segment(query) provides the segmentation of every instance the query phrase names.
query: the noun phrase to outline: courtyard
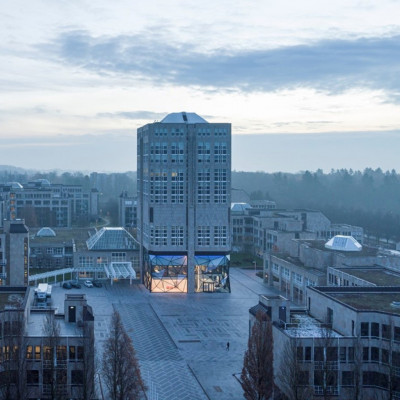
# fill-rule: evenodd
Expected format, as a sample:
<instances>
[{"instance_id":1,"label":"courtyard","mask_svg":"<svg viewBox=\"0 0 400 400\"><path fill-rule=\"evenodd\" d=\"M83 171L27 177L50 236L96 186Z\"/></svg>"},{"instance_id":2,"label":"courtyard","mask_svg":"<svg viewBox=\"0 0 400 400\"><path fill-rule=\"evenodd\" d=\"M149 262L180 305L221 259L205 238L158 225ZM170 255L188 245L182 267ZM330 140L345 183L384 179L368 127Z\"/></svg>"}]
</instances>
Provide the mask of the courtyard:
<instances>
[{"instance_id":1,"label":"courtyard","mask_svg":"<svg viewBox=\"0 0 400 400\"><path fill-rule=\"evenodd\" d=\"M248 309L258 303L258 294L277 294L276 290L263 285L261 279L255 276L254 270L231 268L230 273L232 293L206 293L184 294L149 293L142 285L131 285L123 281L97 288L72 289L76 292L85 292L95 314L95 328L96 346L101 357L102 344L107 336L110 317L114 308L120 313L126 330L132 339L140 364L143 378L147 387L147 398L151 400L186 399L209 399L214 400L243 399L241 387L235 376L240 376L243 362L243 356L247 346L249 323ZM53 295L60 296L67 292L58 287ZM227 351L226 342L231 343Z\"/></svg>"}]
</instances>

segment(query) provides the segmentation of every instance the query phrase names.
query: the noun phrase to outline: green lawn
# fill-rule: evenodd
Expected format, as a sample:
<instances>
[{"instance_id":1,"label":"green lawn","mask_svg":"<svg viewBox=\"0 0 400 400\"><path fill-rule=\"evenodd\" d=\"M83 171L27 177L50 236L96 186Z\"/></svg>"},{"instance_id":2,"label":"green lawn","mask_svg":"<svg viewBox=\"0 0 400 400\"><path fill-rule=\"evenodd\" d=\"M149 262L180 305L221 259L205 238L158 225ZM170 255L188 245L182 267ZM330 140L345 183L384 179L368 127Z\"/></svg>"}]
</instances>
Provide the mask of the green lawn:
<instances>
[{"instance_id":1,"label":"green lawn","mask_svg":"<svg viewBox=\"0 0 400 400\"><path fill-rule=\"evenodd\" d=\"M252 253L231 253L230 258L230 266L232 267L249 268L254 268L254 261L256 261L257 267L257 268L261 269L263 262L261 258L251 254Z\"/></svg>"}]
</instances>

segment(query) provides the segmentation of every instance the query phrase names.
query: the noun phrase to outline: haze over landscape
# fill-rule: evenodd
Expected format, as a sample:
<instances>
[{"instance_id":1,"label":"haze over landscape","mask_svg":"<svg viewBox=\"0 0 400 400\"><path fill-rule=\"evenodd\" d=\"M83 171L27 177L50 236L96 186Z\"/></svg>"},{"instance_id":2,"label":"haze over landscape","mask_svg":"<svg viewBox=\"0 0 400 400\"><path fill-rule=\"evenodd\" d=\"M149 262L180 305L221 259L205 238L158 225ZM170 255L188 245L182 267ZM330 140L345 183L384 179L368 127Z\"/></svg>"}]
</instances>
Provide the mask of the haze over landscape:
<instances>
[{"instance_id":1,"label":"haze over landscape","mask_svg":"<svg viewBox=\"0 0 400 400\"><path fill-rule=\"evenodd\" d=\"M0 150L3 164L42 170L124 171L136 169L136 129L143 124L161 119L170 112L186 110L196 112L210 122L231 122L233 127L233 170L289 171L341 168L363 169L367 167L400 170L400 161L396 154L400 144L399 70L399 26L400 2L391 0L378 2L358 1L255 2L210 2L150 1L140 4L129 1L68 1L54 2L44 0L27 3L18 0L10 3L0 13L1 50L0 55Z\"/></svg>"}]
</instances>

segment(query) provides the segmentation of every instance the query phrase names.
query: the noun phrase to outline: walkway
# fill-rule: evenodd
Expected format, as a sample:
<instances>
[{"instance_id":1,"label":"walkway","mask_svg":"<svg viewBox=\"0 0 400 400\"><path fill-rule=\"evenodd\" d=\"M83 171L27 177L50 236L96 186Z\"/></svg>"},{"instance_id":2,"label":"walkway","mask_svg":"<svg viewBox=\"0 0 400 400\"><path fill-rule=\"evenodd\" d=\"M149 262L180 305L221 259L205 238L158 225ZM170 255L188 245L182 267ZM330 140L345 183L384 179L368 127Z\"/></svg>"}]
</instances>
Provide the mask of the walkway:
<instances>
[{"instance_id":1,"label":"walkway","mask_svg":"<svg viewBox=\"0 0 400 400\"><path fill-rule=\"evenodd\" d=\"M241 387L232 374L240 374L248 338L248 309L258 302L258 294L277 294L276 290L264 286L259 278L255 276L254 271L231 268L231 283L232 293L160 294L150 294L140 285L129 286L123 283L107 286L107 298L111 298L114 308L120 312L126 329L133 341L142 370L143 377L148 388L148 396L149 400L188 399L209 399L214 400L243 399ZM226 350L226 342L230 342L230 351ZM90 304L90 294L95 292L88 291L88 300Z\"/></svg>"}]
</instances>

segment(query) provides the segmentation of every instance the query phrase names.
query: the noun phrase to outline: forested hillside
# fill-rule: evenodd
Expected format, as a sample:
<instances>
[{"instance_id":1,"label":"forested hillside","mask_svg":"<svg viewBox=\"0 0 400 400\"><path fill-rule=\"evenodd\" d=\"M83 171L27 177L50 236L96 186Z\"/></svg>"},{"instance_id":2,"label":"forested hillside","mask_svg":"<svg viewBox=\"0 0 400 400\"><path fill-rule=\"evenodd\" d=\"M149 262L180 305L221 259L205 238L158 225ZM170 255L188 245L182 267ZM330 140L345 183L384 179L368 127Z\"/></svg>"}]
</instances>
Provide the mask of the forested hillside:
<instances>
[{"instance_id":1,"label":"forested hillside","mask_svg":"<svg viewBox=\"0 0 400 400\"><path fill-rule=\"evenodd\" d=\"M367 169L362 172L342 169L340 170L332 170L329 174L325 174L320 170L314 173L307 171L299 174L271 173L255 172L257 173L237 172L232 172L232 187L244 189L254 199L268 199L276 201L278 208L306 208L322 210L333 222L354 224L364 227L369 234L388 239L400 240L400 175L393 170L387 171Z\"/></svg>"}]
</instances>

